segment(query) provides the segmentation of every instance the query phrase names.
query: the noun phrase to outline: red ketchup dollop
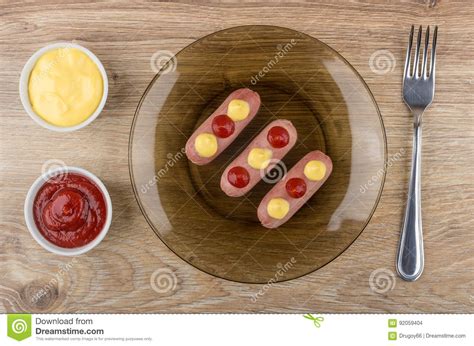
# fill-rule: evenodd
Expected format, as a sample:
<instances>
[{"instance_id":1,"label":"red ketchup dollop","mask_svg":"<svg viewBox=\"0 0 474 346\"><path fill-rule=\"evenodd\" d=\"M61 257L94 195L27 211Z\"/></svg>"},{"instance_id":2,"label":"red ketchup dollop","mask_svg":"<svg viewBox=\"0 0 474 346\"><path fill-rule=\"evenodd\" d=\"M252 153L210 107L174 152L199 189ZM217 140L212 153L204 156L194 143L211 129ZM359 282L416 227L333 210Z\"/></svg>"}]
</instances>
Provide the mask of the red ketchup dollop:
<instances>
[{"instance_id":1,"label":"red ketchup dollop","mask_svg":"<svg viewBox=\"0 0 474 346\"><path fill-rule=\"evenodd\" d=\"M267 138L268 142L270 143L272 147L277 148L282 148L289 144L289 135L288 131L284 128L280 126L274 126L268 131Z\"/></svg>"},{"instance_id":2,"label":"red ketchup dollop","mask_svg":"<svg viewBox=\"0 0 474 346\"><path fill-rule=\"evenodd\" d=\"M250 178L249 172L243 167L239 166L234 166L236 167L231 168L228 172L227 178L231 185L238 188L242 188L248 185Z\"/></svg>"},{"instance_id":3,"label":"red ketchup dollop","mask_svg":"<svg viewBox=\"0 0 474 346\"><path fill-rule=\"evenodd\" d=\"M296 198L301 198L306 192L307 188L306 184L304 180L300 178L292 178L287 181L285 188L286 187L287 192L291 197Z\"/></svg>"},{"instance_id":4,"label":"red ketchup dollop","mask_svg":"<svg viewBox=\"0 0 474 346\"><path fill-rule=\"evenodd\" d=\"M35 198L33 206L33 215L35 223L40 233L50 242L60 247L67 248L73 248L82 246L87 244L96 238L103 228L106 221L107 212L105 199L99 188L90 180L84 176L73 173L62 173L49 179L40 189Z\"/></svg>"},{"instance_id":5,"label":"red ketchup dollop","mask_svg":"<svg viewBox=\"0 0 474 346\"><path fill-rule=\"evenodd\" d=\"M235 124L233 120L228 116L224 114L222 115L215 116L212 122L212 129L214 133L217 137L224 138L226 138L230 136L234 133L235 128Z\"/></svg>"}]
</instances>

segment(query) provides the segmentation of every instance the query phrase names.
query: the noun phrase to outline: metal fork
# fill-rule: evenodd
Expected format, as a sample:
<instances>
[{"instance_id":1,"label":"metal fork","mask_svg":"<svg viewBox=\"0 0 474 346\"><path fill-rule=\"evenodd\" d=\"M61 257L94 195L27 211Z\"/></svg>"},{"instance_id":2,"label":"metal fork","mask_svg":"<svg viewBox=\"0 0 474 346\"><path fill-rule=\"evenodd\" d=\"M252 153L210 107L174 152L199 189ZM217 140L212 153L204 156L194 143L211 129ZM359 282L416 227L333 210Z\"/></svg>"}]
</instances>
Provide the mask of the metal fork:
<instances>
[{"instance_id":1,"label":"metal fork","mask_svg":"<svg viewBox=\"0 0 474 346\"><path fill-rule=\"evenodd\" d=\"M409 191L399 246L397 261L397 271L401 278L408 281L414 281L421 276L424 266L424 257L422 227L421 204L421 149L422 127L422 116L424 111L433 101L435 89L435 74L437 25L434 30L430 66L428 66L429 26L426 31L422 61L420 63L420 49L422 37L422 26L419 27L415 52L413 61L411 55L414 31L414 27L412 25L408 45L403 80L403 97L404 101L410 109L414 117L414 132L412 162L409 184Z\"/></svg>"}]
</instances>

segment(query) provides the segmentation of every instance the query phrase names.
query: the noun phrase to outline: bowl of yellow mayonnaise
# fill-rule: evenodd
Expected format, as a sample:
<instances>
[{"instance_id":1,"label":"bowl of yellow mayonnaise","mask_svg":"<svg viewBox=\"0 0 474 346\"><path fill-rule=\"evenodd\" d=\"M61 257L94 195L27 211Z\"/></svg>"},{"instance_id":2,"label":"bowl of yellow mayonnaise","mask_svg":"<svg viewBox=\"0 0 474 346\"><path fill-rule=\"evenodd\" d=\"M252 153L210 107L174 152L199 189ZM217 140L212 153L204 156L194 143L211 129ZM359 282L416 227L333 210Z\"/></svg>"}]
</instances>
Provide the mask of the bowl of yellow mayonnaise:
<instances>
[{"instance_id":1,"label":"bowl of yellow mayonnaise","mask_svg":"<svg viewBox=\"0 0 474 346\"><path fill-rule=\"evenodd\" d=\"M51 44L40 49L32 55L23 68L20 79L19 88L21 101L26 111L35 122L48 129L61 132L75 131L88 125L100 114L106 102L108 91L108 81L106 72L100 60L89 50L77 44L69 42L60 42Z\"/></svg>"}]
</instances>

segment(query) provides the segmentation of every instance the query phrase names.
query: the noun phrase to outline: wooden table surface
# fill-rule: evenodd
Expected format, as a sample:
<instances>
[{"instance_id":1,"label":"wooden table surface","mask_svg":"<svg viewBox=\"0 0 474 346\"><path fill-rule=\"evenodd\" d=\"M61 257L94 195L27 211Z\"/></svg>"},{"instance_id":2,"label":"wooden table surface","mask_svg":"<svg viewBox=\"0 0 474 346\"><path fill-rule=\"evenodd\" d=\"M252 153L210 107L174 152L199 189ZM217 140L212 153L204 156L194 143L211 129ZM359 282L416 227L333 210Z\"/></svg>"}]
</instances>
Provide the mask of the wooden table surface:
<instances>
[{"instance_id":1,"label":"wooden table surface","mask_svg":"<svg viewBox=\"0 0 474 346\"><path fill-rule=\"evenodd\" d=\"M312 311L335 312L474 312L474 252L473 121L474 92L473 1L406 1L402 4L379 1L328 1L318 3L292 2L287 4L269 3L256 4L210 3L203 5L117 1L94 3L78 1L71 3L8 1L0 4L0 114L1 118L0 273L0 312L28 311L33 312L293 312ZM298 279L266 287L225 281L199 271L177 257L155 235L140 212L132 191L128 170L128 139L134 111L141 96L154 74L149 61L157 50L168 50L175 53L195 40L214 31L243 24L265 24L289 27L316 37L340 52L361 74L371 89L380 108L387 132L389 159L400 152L406 152L389 167L380 203L371 221L362 234L344 254L318 271ZM62 257L46 252L29 236L23 216L23 205L26 192L45 166L56 162L47 160L58 160L90 170L99 176L109 188L114 206L114 219L110 232L100 246L87 254L73 258ZM32 53L50 41L75 40L89 48L101 59L109 75L109 97L105 110L99 118L85 129L69 134L51 132L36 125L26 114L19 101L18 84L21 68ZM423 276L413 284L396 277L394 264L406 193L410 162L412 123L410 113L401 99L401 78L410 24L439 25L436 91L435 101L424 117L423 158L423 214L426 264ZM170 288L161 292L155 279L161 272L173 280ZM370 64L381 57L385 53L387 66ZM255 303L249 298L261 290L265 292Z\"/></svg>"}]
</instances>

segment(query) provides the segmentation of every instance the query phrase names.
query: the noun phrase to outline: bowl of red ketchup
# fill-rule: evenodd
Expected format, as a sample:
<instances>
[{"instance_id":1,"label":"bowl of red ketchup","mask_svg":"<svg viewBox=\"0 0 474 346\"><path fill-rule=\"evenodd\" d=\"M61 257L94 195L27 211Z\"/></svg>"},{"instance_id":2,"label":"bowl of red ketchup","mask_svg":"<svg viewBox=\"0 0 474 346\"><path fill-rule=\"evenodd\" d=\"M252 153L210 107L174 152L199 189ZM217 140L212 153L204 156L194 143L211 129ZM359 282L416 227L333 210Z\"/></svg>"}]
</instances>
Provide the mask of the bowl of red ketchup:
<instances>
[{"instance_id":1,"label":"bowl of red ketchup","mask_svg":"<svg viewBox=\"0 0 474 346\"><path fill-rule=\"evenodd\" d=\"M92 249L100 243L108 232L112 219L112 205L110 196L105 186L97 176L82 168L66 166L58 168L44 173L33 183L26 197L24 210L27 227L35 240L44 248L49 251L57 254L70 256L82 254Z\"/></svg>"}]
</instances>

